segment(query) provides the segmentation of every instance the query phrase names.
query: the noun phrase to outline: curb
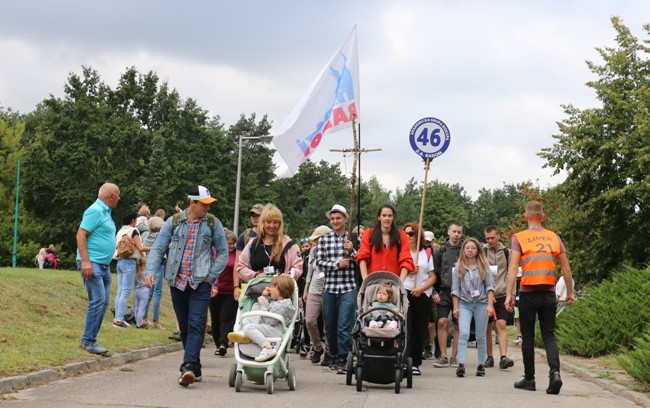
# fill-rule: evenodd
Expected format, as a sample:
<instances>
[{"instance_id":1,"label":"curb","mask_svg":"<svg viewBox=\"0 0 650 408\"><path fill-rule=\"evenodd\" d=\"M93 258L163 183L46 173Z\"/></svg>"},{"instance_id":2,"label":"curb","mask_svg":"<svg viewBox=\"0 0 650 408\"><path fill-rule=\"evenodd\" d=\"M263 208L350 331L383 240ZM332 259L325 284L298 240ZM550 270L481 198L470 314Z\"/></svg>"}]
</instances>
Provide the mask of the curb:
<instances>
[{"instance_id":1,"label":"curb","mask_svg":"<svg viewBox=\"0 0 650 408\"><path fill-rule=\"evenodd\" d=\"M114 355L109 357L98 357L94 359L86 361L66 364L56 369L46 369L12 377L0 378L0 395L5 393L14 392L22 389L88 373L98 371L157 356L161 354L179 351L184 349L181 342L171 344L136 350Z\"/></svg>"},{"instance_id":2,"label":"curb","mask_svg":"<svg viewBox=\"0 0 650 408\"><path fill-rule=\"evenodd\" d=\"M629 400L641 407L646 408L650 408L650 398L642 393L633 391L619 384L598 377L588 370L579 367L571 363L562 361L562 356L560 356L561 364L561 370L563 370L571 373L583 380L591 382L608 391L614 394ZM546 354L544 349L540 349L536 347L535 352L537 356L546 359ZM514 345L512 342L509 346Z\"/></svg>"},{"instance_id":3,"label":"curb","mask_svg":"<svg viewBox=\"0 0 650 408\"><path fill-rule=\"evenodd\" d=\"M561 362L561 367L575 375L581 379L591 382L608 391L616 395L623 397L644 408L650 408L650 398L642 393L633 391L619 384L595 376L592 372L576 366L570 363ZM543 353L537 353L544 355Z\"/></svg>"}]
</instances>

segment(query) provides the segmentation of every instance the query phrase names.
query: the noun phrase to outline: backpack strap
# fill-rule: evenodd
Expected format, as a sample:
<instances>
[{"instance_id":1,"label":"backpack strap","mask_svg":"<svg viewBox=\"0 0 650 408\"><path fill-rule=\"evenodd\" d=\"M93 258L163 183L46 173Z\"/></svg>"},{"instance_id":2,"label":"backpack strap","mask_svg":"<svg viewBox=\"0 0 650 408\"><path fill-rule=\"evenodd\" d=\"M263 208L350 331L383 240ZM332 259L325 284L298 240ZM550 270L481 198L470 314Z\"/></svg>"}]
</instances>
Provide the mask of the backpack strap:
<instances>
[{"instance_id":1,"label":"backpack strap","mask_svg":"<svg viewBox=\"0 0 650 408\"><path fill-rule=\"evenodd\" d=\"M280 258L279 267L280 273L284 273L284 270L286 266L285 256L289 249L296 243L292 240L290 240L284 247L281 254Z\"/></svg>"},{"instance_id":2,"label":"backpack strap","mask_svg":"<svg viewBox=\"0 0 650 408\"><path fill-rule=\"evenodd\" d=\"M248 228L244 230L243 235L243 242L244 246L249 242L250 238L250 236L251 228Z\"/></svg>"}]
</instances>

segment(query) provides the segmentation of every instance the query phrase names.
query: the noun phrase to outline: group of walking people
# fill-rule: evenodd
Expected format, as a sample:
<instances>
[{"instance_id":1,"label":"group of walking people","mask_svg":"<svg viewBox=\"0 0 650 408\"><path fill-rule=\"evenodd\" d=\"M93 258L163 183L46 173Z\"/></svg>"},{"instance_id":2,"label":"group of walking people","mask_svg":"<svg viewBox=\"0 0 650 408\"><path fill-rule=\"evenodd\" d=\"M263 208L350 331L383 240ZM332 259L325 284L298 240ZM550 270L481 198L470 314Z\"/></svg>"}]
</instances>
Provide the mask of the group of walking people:
<instances>
[{"instance_id":1,"label":"group of walking people","mask_svg":"<svg viewBox=\"0 0 650 408\"><path fill-rule=\"evenodd\" d=\"M428 330L431 321L436 329L439 354L434 367L456 366L456 375L463 378L466 368L466 350L470 335L470 322L474 320L478 354L476 375L483 376L494 361L486 340L489 320L493 318L499 340L499 368L508 369L515 363L507 357L505 323L514 306L514 289L519 265L522 270L520 312L525 378L514 385L518 389L535 390L533 349L535 317L539 319L550 368L548 393L557 394L562 385L559 369L559 356L555 339L555 260L559 261L565 282L572 282L565 250L558 236L540 226L544 213L539 202L529 202L524 213L530 229L514 235L510 251L499 242L497 228L486 228L486 247L473 237L462 240L462 225L451 222L445 243L432 250L420 225L412 221L397 227L397 211L390 203L381 206L371 227L364 231L348 229L349 216L345 206L335 203L325 215L330 224L318 226L309 236L296 242L285 233L282 213L274 204L256 204L250 211L252 226L237 237L208 212L215 200L204 186L196 186L187 194L187 208L163 222L153 241L143 244L133 229L136 219L124 219L124 233L132 236L136 251L149 254L141 272L142 287L150 288L164 279L169 287L184 352L178 384L187 386L202 379L200 354L209 310L217 355L226 356L233 327L241 285L258 276L271 274L292 276L300 288L305 310L306 333L311 342L311 363L326 365L340 373L345 373L356 311L357 292L361 281L374 272L389 272L399 276L408 295L406 355L412 358L414 375L420 374L427 337L435 342ZM80 346L91 353L102 354L108 352L96 339L108 301L110 275L107 271L116 246L116 235L110 212L120 198L119 187L108 183L101 187L97 201L87 209L77 234L78 263L89 297L86 325ZM137 262L119 259L118 270L139 271ZM451 356L447 357L446 342L451 321L455 329ZM567 284L566 305L573 302L572 286ZM115 324L122 322L116 298ZM120 303L124 293L118 290Z\"/></svg>"}]
</instances>

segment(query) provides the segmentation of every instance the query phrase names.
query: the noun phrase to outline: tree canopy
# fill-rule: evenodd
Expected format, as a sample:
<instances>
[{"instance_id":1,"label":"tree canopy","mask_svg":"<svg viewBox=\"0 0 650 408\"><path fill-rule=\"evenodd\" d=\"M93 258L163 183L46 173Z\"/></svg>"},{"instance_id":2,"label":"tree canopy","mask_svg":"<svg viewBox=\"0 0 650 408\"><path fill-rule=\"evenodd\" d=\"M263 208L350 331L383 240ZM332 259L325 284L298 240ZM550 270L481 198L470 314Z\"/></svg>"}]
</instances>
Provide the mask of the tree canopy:
<instances>
[{"instance_id":1,"label":"tree canopy","mask_svg":"<svg viewBox=\"0 0 650 408\"><path fill-rule=\"evenodd\" d=\"M20 265L30 265L39 245L53 243L58 247L63 266L71 267L76 248L75 233L84 209L95 200L99 186L108 180L121 186L122 199L113 215L118 225L123 212L136 210L139 202L171 212L176 204L184 204L187 189L196 182L207 186L218 200L212 211L230 228L237 216L242 230L248 225L248 212L252 204L274 202L284 213L287 232L295 239L305 236L316 226L328 223L324 213L336 202L349 207L350 189L348 178L337 165L307 160L292 178L277 178L272 158L275 150L266 142L244 137L268 135L272 125L265 116L241 115L237 122L226 127L218 116L212 117L191 98L185 98L153 72L141 73L134 67L127 68L113 90L92 67L82 67L81 73L68 75L62 98L48 97L32 112L22 115L0 107L0 207L11 209L0 216L2 242L12 243L16 172L21 159L18 256ZM461 185L433 179L427 183L422 227L433 232L441 243L452 220L464 224L464 235L482 239L484 226L497 225L504 239L524 228L523 207L530 198L545 202L546 227L558 232L565 243L575 276L582 282L598 282L609 277L623 261L640 268L650 261L650 217L647 209L650 197L650 80L649 40L640 42L618 18L612 18L617 46L597 49L604 62L586 64L596 78L588 83L602 106L580 109L570 104L563 106L565 117L558 122L559 133L554 135L555 143L539 152L547 167L567 174L566 180L555 188L541 189L527 180L493 189L482 189L474 201ZM354 224L373 225L379 205L391 201L398 210L398 225L419 220L424 185L414 177L393 191L385 188L376 176L363 174L359 192L360 212L355 208ZM242 136L242 165L239 213L234 215L238 148ZM0 264L10 264L13 249L7 244L0 246Z\"/></svg>"}]
</instances>

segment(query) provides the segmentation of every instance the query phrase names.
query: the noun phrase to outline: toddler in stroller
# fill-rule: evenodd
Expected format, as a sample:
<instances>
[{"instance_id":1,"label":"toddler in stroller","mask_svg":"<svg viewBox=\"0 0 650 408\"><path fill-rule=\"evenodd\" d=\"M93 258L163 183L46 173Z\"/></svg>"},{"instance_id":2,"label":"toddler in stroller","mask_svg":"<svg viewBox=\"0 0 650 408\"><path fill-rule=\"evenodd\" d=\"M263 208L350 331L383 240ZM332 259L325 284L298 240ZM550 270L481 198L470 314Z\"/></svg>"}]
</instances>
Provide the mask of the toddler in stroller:
<instances>
[{"instance_id":1,"label":"toddler in stroller","mask_svg":"<svg viewBox=\"0 0 650 408\"><path fill-rule=\"evenodd\" d=\"M396 305L392 303L393 295L393 287L389 284L381 284L376 291L376 300L372 302L371 307L374 310L366 315L366 319L369 328L380 328L395 329L398 327L398 323L395 319Z\"/></svg>"},{"instance_id":2,"label":"toddler in stroller","mask_svg":"<svg viewBox=\"0 0 650 408\"><path fill-rule=\"evenodd\" d=\"M295 280L290 275L279 275L277 276L262 276L249 281L244 291L240 294L238 311L233 332L228 334L228 339L233 342L236 362L230 369L229 383L237 392L241 391L243 380L247 378L259 384L266 384L268 394L273 393L273 383L278 378L284 378L288 380L290 390L294 390L296 385L295 370L289 366L289 358L286 352L289 346L297 313L298 298ZM266 299L265 296L270 296L271 300Z\"/></svg>"},{"instance_id":3,"label":"toddler in stroller","mask_svg":"<svg viewBox=\"0 0 650 408\"><path fill-rule=\"evenodd\" d=\"M407 295L402 283L398 276L389 272L373 272L366 277L360 288L357 299L357 320L352 332L353 340L352 351L348 354L346 380L346 384L351 386L353 374L356 378L357 391L361 391L363 381L379 384L386 384L395 383L395 392L399 393L402 379L405 375L407 379L407 388L412 388L412 362L410 357L406 357L405 351L406 345L406 318L408 310L408 304Z\"/></svg>"}]
</instances>

